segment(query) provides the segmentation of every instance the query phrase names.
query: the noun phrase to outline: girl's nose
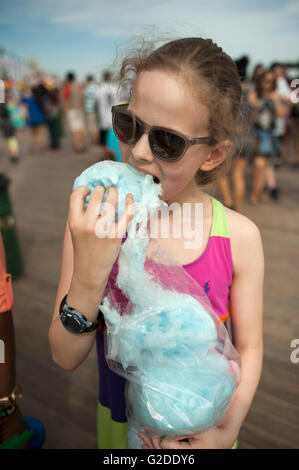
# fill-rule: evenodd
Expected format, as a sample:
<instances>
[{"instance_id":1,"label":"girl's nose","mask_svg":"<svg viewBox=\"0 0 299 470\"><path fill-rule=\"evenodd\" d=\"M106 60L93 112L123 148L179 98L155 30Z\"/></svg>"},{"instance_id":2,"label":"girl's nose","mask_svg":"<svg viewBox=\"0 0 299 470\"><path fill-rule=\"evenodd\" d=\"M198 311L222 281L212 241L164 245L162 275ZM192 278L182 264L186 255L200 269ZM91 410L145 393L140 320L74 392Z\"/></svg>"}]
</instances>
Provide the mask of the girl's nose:
<instances>
[{"instance_id":1,"label":"girl's nose","mask_svg":"<svg viewBox=\"0 0 299 470\"><path fill-rule=\"evenodd\" d=\"M155 158L150 148L148 134L144 133L141 137L133 147L131 151L131 152L133 156L136 161L141 161L152 162Z\"/></svg>"}]
</instances>

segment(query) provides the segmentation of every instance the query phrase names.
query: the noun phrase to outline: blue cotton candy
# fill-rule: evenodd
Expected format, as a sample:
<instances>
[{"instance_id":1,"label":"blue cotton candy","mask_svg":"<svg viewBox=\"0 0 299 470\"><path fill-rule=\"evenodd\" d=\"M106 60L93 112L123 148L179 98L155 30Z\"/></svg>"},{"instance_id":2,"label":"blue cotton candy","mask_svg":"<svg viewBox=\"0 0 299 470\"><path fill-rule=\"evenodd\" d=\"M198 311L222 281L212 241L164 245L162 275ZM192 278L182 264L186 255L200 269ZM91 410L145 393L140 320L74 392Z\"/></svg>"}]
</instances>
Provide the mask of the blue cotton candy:
<instances>
[{"instance_id":1,"label":"blue cotton candy","mask_svg":"<svg viewBox=\"0 0 299 470\"><path fill-rule=\"evenodd\" d=\"M167 434L182 435L200 431L210 427L221 418L230 399L235 386L234 376L230 373L228 361L217 352L209 352L206 356L198 357L197 362L193 367L148 367L141 375L138 382L132 381L128 390L128 400L131 405L134 420L142 426L150 428L153 432L159 435Z\"/></svg>"},{"instance_id":2,"label":"blue cotton candy","mask_svg":"<svg viewBox=\"0 0 299 470\"><path fill-rule=\"evenodd\" d=\"M126 194L130 192L133 196L135 203L140 205L149 209L155 209L156 204L161 205L161 202L158 197L162 193L162 189L161 185L155 184L151 175L142 173L135 169L131 165L123 163L107 161L103 161L95 164L83 171L81 175L74 180L73 190L82 185L88 187L91 191L98 185L103 185L107 190L109 186L113 186L117 187L118 193L118 205L116 213L116 221L119 217L124 212L126 200ZM86 207L90 197L90 194L86 197L85 204ZM106 195L104 201L106 200Z\"/></svg>"},{"instance_id":3,"label":"blue cotton candy","mask_svg":"<svg viewBox=\"0 0 299 470\"><path fill-rule=\"evenodd\" d=\"M118 204L116 218L121 215L125 207L125 198L128 191L134 195L135 207L134 216L129 228L127 240L121 245L118 261L117 285L129 300L126 310L122 311L114 289L110 288L104 297L100 308L104 314L107 327L108 347L106 357L109 365L114 371L131 381L127 390L127 399L129 423L128 448L141 448L137 433L148 428L157 435L187 435L205 430L217 424L226 410L238 381L231 366L232 359L238 364L237 354L230 342L224 326L220 327L208 306L209 302L202 301L204 294L202 288L197 283L194 295L189 295L188 285L193 293L195 282L183 268L171 271L172 261L169 257L168 271L171 279L176 279L176 286L182 285L182 291L166 288L162 281L154 277L153 273L145 269L146 251L149 240L147 224L149 213L161 206L162 186L154 183L152 176L140 174L127 164L104 161L96 164L84 171L75 181L74 189L82 184L93 190L96 185L101 184L106 188L114 184L118 190ZM163 264L167 258L160 249L159 263Z\"/></svg>"},{"instance_id":4,"label":"blue cotton candy","mask_svg":"<svg viewBox=\"0 0 299 470\"><path fill-rule=\"evenodd\" d=\"M127 447L131 449L141 449L143 443L138 436L138 432L140 431L139 425L136 425L134 422L130 421L130 424L128 429L127 440Z\"/></svg>"},{"instance_id":5,"label":"blue cotton candy","mask_svg":"<svg viewBox=\"0 0 299 470\"><path fill-rule=\"evenodd\" d=\"M129 366L141 367L147 364L173 364L187 366L194 364L194 356L191 351L197 354L201 351L206 351L215 345L217 338L217 334L214 322L199 302L189 295L163 290L152 281L148 281L144 287L148 290L146 295L142 295L142 287L140 291L140 297L131 315L122 318L118 316L116 311L110 309L105 298L102 308L105 317L110 324L110 335L111 345L117 344L117 354L111 351L110 358L120 363L125 370ZM150 289L151 284L155 290L155 297Z\"/></svg>"}]
</instances>

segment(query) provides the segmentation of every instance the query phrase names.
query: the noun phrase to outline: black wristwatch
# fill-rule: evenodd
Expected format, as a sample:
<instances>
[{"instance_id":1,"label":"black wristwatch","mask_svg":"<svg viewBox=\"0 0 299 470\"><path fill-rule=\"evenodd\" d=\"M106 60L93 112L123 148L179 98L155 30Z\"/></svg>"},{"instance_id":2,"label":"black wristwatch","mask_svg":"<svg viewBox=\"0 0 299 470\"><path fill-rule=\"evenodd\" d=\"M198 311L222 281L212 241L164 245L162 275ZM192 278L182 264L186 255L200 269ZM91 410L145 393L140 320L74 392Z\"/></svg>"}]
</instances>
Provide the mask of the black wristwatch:
<instances>
[{"instance_id":1,"label":"black wristwatch","mask_svg":"<svg viewBox=\"0 0 299 470\"><path fill-rule=\"evenodd\" d=\"M67 293L62 300L60 306L59 312L61 321L65 329L71 333L76 334L82 334L91 332L95 330L104 322L104 318L102 313L99 309L99 313L96 322L92 322L87 319L82 313L66 304Z\"/></svg>"}]
</instances>

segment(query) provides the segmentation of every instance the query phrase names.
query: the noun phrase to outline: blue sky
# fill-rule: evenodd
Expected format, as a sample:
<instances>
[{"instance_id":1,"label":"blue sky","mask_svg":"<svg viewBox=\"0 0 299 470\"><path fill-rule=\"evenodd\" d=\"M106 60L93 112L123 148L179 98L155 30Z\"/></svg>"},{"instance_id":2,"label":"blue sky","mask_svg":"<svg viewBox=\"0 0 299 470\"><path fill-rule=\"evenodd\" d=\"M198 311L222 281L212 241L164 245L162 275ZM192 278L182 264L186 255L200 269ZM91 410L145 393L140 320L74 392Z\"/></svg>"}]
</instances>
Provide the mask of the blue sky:
<instances>
[{"instance_id":1,"label":"blue sky","mask_svg":"<svg viewBox=\"0 0 299 470\"><path fill-rule=\"evenodd\" d=\"M69 70L75 71L81 80L88 72L99 76L100 72L113 61L117 45L123 49L129 44L131 35L140 34L147 37L155 33L166 33L169 37L200 35L204 37L210 37L235 59L245 53L249 55L251 68L259 61L267 65L276 60L287 61L299 61L299 0L150 0L12 0L1 0L0 5L0 45L6 49L25 59L32 55L37 58L41 66L62 76Z\"/></svg>"}]
</instances>

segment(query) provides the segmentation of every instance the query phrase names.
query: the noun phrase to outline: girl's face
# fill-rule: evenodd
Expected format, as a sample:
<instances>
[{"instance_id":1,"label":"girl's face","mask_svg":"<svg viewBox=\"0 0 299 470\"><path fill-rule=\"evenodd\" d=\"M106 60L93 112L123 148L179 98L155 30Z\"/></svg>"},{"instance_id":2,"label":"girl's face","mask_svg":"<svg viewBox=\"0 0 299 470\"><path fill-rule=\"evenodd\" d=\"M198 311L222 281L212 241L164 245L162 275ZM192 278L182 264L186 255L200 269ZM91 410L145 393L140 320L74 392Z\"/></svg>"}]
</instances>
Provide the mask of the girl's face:
<instances>
[{"instance_id":1,"label":"girl's face","mask_svg":"<svg viewBox=\"0 0 299 470\"><path fill-rule=\"evenodd\" d=\"M263 66L258 66L255 73L256 73L256 77L260 76L263 72L264 73L265 70Z\"/></svg>"},{"instance_id":2,"label":"girl's face","mask_svg":"<svg viewBox=\"0 0 299 470\"><path fill-rule=\"evenodd\" d=\"M262 81L262 88L264 92L269 92L273 90L274 82L275 79L273 74L271 73L267 73L264 77Z\"/></svg>"},{"instance_id":3,"label":"girl's face","mask_svg":"<svg viewBox=\"0 0 299 470\"><path fill-rule=\"evenodd\" d=\"M208 131L209 115L207 107L194 98L188 88L178 76L169 72L156 70L143 72L139 76L135 85L133 96L128 108L139 118L150 126L161 126L178 132L190 138L195 137L205 137L209 135ZM164 193L161 197L166 202L184 200L199 191L195 181L195 174L207 159L211 151L209 145L191 145L181 159L174 162L163 161L154 156L149 145L148 135L144 133L135 145L129 145L119 142L122 160L129 163L140 170L153 175L157 177L162 185Z\"/></svg>"}]
</instances>

